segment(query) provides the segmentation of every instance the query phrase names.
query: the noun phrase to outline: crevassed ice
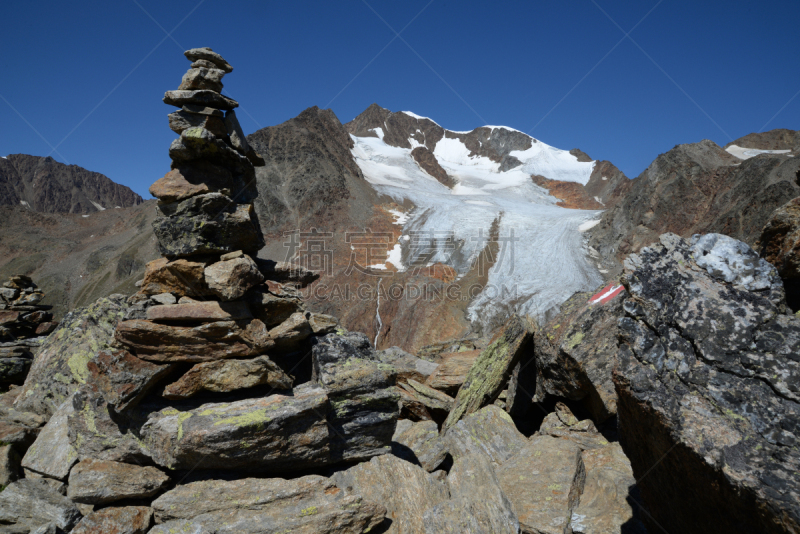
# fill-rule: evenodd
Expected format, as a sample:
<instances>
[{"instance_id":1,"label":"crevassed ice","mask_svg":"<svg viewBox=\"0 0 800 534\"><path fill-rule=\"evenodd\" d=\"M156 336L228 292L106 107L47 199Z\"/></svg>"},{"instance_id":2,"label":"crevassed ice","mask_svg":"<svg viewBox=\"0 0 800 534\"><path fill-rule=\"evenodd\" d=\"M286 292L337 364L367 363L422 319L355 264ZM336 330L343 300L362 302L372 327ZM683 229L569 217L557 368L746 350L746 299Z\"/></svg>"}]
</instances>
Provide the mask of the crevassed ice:
<instances>
[{"instance_id":1,"label":"crevassed ice","mask_svg":"<svg viewBox=\"0 0 800 534\"><path fill-rule=\"evenodd\" d=\"M499 249L494 266L488 271L488 285L469 305L468 317L477 327L487 330L501 323L513 312L541 318L576 292L594 289L603 281L600 274L586 256L580 226L587 221L599 219L600 211L570 210L556 206L557 199L531 181L528 169L537 167L537 173L550 178L582 182L591 173L594 163L581 163L567 152L538 143L537 151L520 151L523 168L500 173L498 164L481 157L470 158L468 150L459 141L445 138L438 142L434 152L440 164L458 183L452 190L421 170L410 155L411 150L389 146L380 139L352 137L355 144L352 152L367 181L379 192L401 203L407 199L416 206L403 225L404 235L392 251L390 261L397 267L415 265L414 258L428 257L428 264L441 262L451 266L460 277L469 272L478 255L485 247L494 221L499 221ZM543 162L523 160L542 156Z\"/></svg>"}]
</instances>

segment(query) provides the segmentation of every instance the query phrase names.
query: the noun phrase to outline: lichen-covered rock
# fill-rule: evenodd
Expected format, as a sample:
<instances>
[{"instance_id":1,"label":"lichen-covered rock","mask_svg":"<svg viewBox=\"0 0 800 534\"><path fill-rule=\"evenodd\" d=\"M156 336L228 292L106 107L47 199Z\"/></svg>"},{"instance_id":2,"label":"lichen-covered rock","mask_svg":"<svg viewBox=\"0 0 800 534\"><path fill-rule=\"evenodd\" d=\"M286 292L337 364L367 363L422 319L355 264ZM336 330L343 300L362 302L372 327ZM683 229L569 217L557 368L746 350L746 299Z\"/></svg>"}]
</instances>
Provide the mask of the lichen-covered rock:
<instances>
[{"instance_id":1,"label":"lichen-covered rock","mask_svg":"<svg viewBox=\"0 0 800 534\"><path fill-rule=\"evenodd\" d=\"M617 340L618 336L617 320L624 315L622 304L625 296L624 289L609 300L597 298L597 303L591 299L593 293L577 293L561 306L561 311L541 328L535 340L535 352L537 384L525 386L536 390L535 400L542 401L546 394L581 402L596 422L603 422L616 414L616 396L612 376L619 344ZM619 285L612 285L611 290Z\"/></svg>"},{"instance_id":2,"label":"lichen-covered rock","mask_svg":"<svg viewBox=\"0 0 800 534\"><path fill-rule=\"evenodd\" d=\"M72 530L72 534L143 534L147 533L152 523L153 510L148 507L142 506L127 506L125 507L110 507L91 513L82 519L80 523Z\"/></svg>"},{"instance_id":3,"label":"lichen-covered rock","mask_svg":"<svg viewBox=\"0 0 800 534\"><path fill-rule=\"evenodd\" d=\"M161 365L148 362L136 357L124 350L110 350L101 352L87 364L91 379L89 385L104 398L109 406L117 412L122 412L136 405L150 390L157 383L173 369L172 364Z\"/></svg>"},{"instance_id":4,"label":"lichen-covered rock","mask_svg":"<svg viewBox=\"0 0 800 534\"><path fill-rule=\"evenodd\" d=\"M456 460L447 478L450 491L450 499L429 509L424 513L423 522L426 534L517 534L520 530L520 524L513 510L513 506L500 487L500 483L488 458L482 454L470 454Z\"/></svg>"},{"instance_id":5,"label":"lichen-covered rock","mask_svg":"<svg viewBox=\"0 0 800 534\"><path fill-rule=\"evenodd\" d=\"M15 409L22 411L31 411L49 416L81 385L86 383L89 376L88 364L100 351L109 349L113 339L114 330L125 311L124 297L119 294L100 299L88 307L78 309L67 314L57 330L49 336L36 356L25 383L15 403Z\"/></svg>"},{"instance_id":6,"label":"lichen-covered rock","mask_svg":"<svg viewBox=\"0 0 800 534\"><path fill-rule=\"evenodd\" d=\"M447 450L444 443L444 439L439 436L438 425L432 420L416 422L405 420L399 420L391 442L392 454L409 462L417 464L430 473L434 471L444 462L447 455Z\"/></svg>"},{"instance_id":7,"label":"lichen-covered rock","mask_svg":"<svg viewBox=\"0 0 800 534\"><path fill-rule=\"evenodd\" d=\"M427 379L437 370L438 366L437 364L417 357L397 347L391 347L377 352L377 357L382 363L391 365L397 369L397 382L405 382L411 379L421 383L425 384Z\"/></svg>"},{"instance_id":8,"label":"lichen-covered rock","mask_svg":"<svg viewBox=\"0 0 800 534\"><path fill-rule=\"evenodd\" d=\"M644 477L637 483L653 523L671 532L788 532L800 530L800 481L800 454L796 451L800 422L800 319L784 314L785 306L782 284L774 268L741 243L733 243L723 236L695 236L690 242L665 233L659 243L627 258L624 280L631 297L625 303L626 317L618 321L623 338L615 380L619 400L618 411L621 444L631 460L634 476Z\"/></svg>"},{"instance_id":9,"label":"lichen-covered rock","mask_svg":"<svg viewBox=\"0 0 800 534\"><path fill-rule=\"evenodd\" d=\"M434 420L442 421L452 409L454 401L452 397L418 382L412 379L408 379L405 383L402 383L398 386L415 401L420 403L424 407Z\"/></svg>"},{"instance_id":10,"label":"lichen-covered rock","mask_svg":"<svg viewBox=\"0 0 800 534\"><path fill-rule=\"evenodd\" d=\"M212 294L225 301L231 301L243 297L248 290L264 281L264 277L260 272L255 262L247 254L239 257L225 261L220 261L207 266L204 272L205 280Z\"/></svg>"},{"instance_id":11,"label":"lichen-covered rock","mask_svg":"<svg viewBox=\"0 0 800 534\"><path fill-rule=\"evenodd\" d=\"M111 461L87 459L76 464L70 473L69 478L67 495L73 502L87 504L105 504L126 499L133 499L153 497L161 492L170 481L170 477L155 467L134 465Z\"/></svg>"},{"instance_id":12,"label":"lichen-covered rock","mask_svg":"<svg viewBox=\"0 0 800 534\"><path fill-rule=\"evenodd\" d=\"M153 459L157 464L170 469L193 469L201 462L204 469L244 469L262 472L283 472L310 467L331 464L331 432L326 417L330 410L327 396L321 388L308 388L296 391L291 396L275 394L268 397L248 399L227 403L209 403L188 411L168 408L152 413L142 429L143 437Z\"/></svg>"},{"instance_id":13,"label":"lichen-covered rock","mask_svg":"<svg viewBox=\"0 0 800 534\"><path fill-rule=\"evenodd\" d=\"M534 436L524 447L501 465L497 472L501 488L511 502L523 532L542 534L569 534L573 511L578 504L585 483L585 468L582 460L580 448L566 440L562 440L548 436Z\"/></svg>"},{"instance_id":14,"label":"lichen-covered rock","mask_svg":"<svg viewBox=\"0 0 800 534\"><path fill-rule=\"evenodd\" d=\"M158 240L160 253L168 257L185 257L203 254L221 254L241 250L254 253L264 245L263 236L260 231L252 204L237 204L230 198L219 193L209 193L192 197L183 201L165 205L159 207L164 216L156 218L153 222L153 229Z\"/></svg>"},{"instance_id":15,"label":"lichen-covered rock","mask_svg":"<svg viewBox=\"0 0 800 534\"><path fill-rule=\"evenodd\" d=\"M81 514L72 502L53 488L45 481L39 480L22 479L11 484L0 493L0 524L21 526L29 531L40 526L53 523L59 528L68 531L80 520Z\"/></svg>"},{"instance_id":16,"label":"lichen-covered rock","mask_svg":"<svg viewBox=\"0 0 800 534\"><path fill-rule=\"evenodd\" d=\"M36 440L27 451L22 461L22 467L47 477L63 481L67 479L71 468L78 461L78 455L69 438L68 419L74 412L72 397L63 403L41 431Z\"/></svg>"},{"instance_id":17,"label":"lichen-covered rock","mask_svg":"<svg viewBox=\"0 0 800 534\"><path fill-rule=\"evenodd\" d=\"M138 464L150 461L146 448L139 435L139 429L144 422L144 415L135 408L124 415L114 414L102 396L83 386L73 397L74 412L69 417L69 436L70 442L77 452L79 460L92 459L105 460Z\"/></svg>"},{"instance_id":18,"label":"lichen-covered rock","mask_svg":"<svg viewBox=\"0 0 800 534\"><path fill-rule=\"evenodd\" d=\"M459 390L452 409L443 426L443 431L449 429L465 416L478 410L482 407L493 402L504 388L513 370L524 354L532 350L530 343L532 337L529 324L518 316L513 316L505 325L495 341L482 352L472 367L464 383Z\"/></svg>"},{"instance_id":19,"label":"lichen-covered rock","mask_svg":"<svg viewBox=\"0 0 800 534\"><path fill-rule=\"evenodd\" d=\"M387 516L392 519L388 532L395 534L410 534L424 532L423 515L426 509L447 500L448 496L447 486L419 467L396 457L391 455L383 455L334 474L331 478L336 485L344 490L366 496L371 500L382 504L387 510Z\"/></svg>"},{"instance_id":20,"label":"lichen-covered rock","mask_svg":"<svg viewBox=\"0 0 800 534\"><path fill-rule=\"evenodd\" d=\"M162 393L164 397L170 399L182 399L189 398L202 391L224 393L266 384L277 390L287 390L292 388L292 378L266 356L261 356L250 360L226 360L201 363L194 366L177 381L167 386Z\"/></svg>"},{"instance_id":21,"label":"lichen-covered rock","mask_svg":"<svg viewBox=\"0 0 800 534\"><path fill-rule=\"evenodd\" d=\"M456 459L466 455L479 453L487 455L491 461L500 464L520 451L527 443L526 438L519 432L510 416L502 409L494 405L489 405L459 421L444 434L443 439L448 452Z\"/></svg>"}]
</instances>

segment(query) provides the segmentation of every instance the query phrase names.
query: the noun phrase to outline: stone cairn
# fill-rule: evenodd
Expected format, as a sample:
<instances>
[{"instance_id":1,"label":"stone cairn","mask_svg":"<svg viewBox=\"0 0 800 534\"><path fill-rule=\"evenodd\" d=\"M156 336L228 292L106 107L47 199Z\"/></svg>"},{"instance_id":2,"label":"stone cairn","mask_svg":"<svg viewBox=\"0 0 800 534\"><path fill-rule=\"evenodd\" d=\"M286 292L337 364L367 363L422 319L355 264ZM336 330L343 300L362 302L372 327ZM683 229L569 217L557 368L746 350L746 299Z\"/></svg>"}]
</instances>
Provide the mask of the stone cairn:
<instances>
[{"instance_id":1,"label":"stone cairn","mask_svg":"<svg viewBox=\"0 0 800 534\"><path fill-rule=\"evenodd\" d=\"M44 294L28 276L18 275L9 278L0 289L0 386L11 384L22 384L28 372L34 355L47 335L58 326L58 322L53 322L52 306L38 304L44 299Z\"/></svg>"}]
</instances>

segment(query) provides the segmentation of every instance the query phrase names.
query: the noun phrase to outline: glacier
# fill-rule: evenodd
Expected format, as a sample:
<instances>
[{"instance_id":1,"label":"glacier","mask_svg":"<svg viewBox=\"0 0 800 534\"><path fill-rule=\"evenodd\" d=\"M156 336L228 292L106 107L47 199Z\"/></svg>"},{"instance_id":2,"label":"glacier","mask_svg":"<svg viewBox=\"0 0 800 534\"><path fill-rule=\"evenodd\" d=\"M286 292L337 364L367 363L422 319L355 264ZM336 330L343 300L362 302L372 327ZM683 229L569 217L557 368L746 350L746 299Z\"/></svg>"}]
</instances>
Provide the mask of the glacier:
<instances>
[{"instance_id":1,"label":"glacier","mask_svg":"<svg viewBox=\"0 0 800 534\"><path fill-rule=\"evenodd\" d=\"M580 162L568 152L536 141L529 150L511 152L523 165L504 172L499 171L499 164L485 157L469 155L469 149L457 139L442 138L433 151L438 162L457 183L451 190L421 169L411 155L411 150L385 144L382 130L377 137L352 137L354 144L352 153L365 178L379 194L387 196L399 204L409 201L414 207L406 213L392 213L404 232L391 252L390 263L400 270L409 269L423 258L429 265L440 262L453 268L459 279L469 272L489 241L493 225L497 233L498 252L488 274L486 287L468 304L467 317L478 331L487 332L502 324L510 314L528 315L543 321L575 292L596 289L604 280L588 254L583 232L597 221L602 211L576 210L556 206L558 200L531 180L532 173L556 180L587 183L596 162Z\"/></svg>"}]
</instances>

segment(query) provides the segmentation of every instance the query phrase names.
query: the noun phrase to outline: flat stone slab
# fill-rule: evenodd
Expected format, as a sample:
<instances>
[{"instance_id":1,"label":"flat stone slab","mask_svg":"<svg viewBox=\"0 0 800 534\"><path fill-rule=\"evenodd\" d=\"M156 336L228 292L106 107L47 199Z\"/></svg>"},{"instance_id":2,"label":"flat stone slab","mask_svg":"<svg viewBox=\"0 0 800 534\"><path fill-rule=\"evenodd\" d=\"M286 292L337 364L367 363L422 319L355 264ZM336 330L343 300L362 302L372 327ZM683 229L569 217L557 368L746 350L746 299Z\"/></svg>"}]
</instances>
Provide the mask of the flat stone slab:
<instances>
[{"instance_id":1,"label":"flat stone slab","mask_svg":"<svg viewBox=\"0 0 800 534\"><path fill-rule=\"evenodd\" d=\"M73 529L71 534L146 534L152 524L153 512L151 508L142 506L127 506L125 507L109 507L89 514Z\"/></svg>"},{"instance_id":2,"label":"flat stone slab","mask_svg":"<svg viewBox=\"0 0 800 534\"><path fill-rule=\"evenodd\" d=\"M287 390L292 388L292 379L276 364L266 356L261 356L256 358L247 360L224 360L197 364L177 381L167 386L162 394L165 398L178 400L191 397L202 391L224 393L266 384L277 390Z\"/></svg>"},{"instance_id":3,"label":"flat stone slab","mask_svg":"<svg viewBox=\"0 0 800 534\"><path fill-rule=\"evenodd\" d=\"M54 479L65 481L72 467L78 460L78 453L71 444L69 434L68 418L74 411L71 398L63 403L41 431L36 440L26 453L22 460L22 467Z\"/></svg>"},{"instance_id":4,"label":"flat stone slab","mask_svg":"<svg viewBox=\"0 0 800 534\"><path fill-rule=\"evenodd\" d=\"M526 437L519 432L510 416L498 406L490 405L464 418L446 432L442 439L449 453L456 459L471 454L486 454L491 461L498 464L502 463L516 454L528 444Z\"/></svg>"},{"instance_id":5,"label":"flat stone slab","mask_svg":"<svg viewBox=\"0 0 800 534\"><path fill-rule=\"evenodd\" d=\"M163 100L166 104L181 108L188 104L214 108L224 110L230 110L239 106L238 102L216 92L209 90L175 90L165 92Z\"/></svg>"},{"instance_id":6,"label":"flat stone slab","mask_svg":"<svg viewBox=\"0 0 800 534\"><path fill-rule=\"evenodd\" d=\"M36 527L50 523L54 523L59 528L69 531L81 518L80 512L70 500L51 487L45 480L22 479L11 484L0 493L0 522L7 524L21 524L27 527L28 531Z\"/></svg>"},{"instance_id":7,"label":"flat stone slab","mask_svg":"<svg viewBox=\"0 0 800 534\"><path fill-rule=\"evenodd\" d=\"M161 492L170 481L170 477L155 467L145 467L118 462L88 459L80 462L73 467L69 477L68 490L67 495L73 502L85 504L106 504L125 499L135 499L152 497Z\"/></svg>"},{"instance_id":8,"label":"flat stone slab","mask_svg":"<svg viewBox=\"0 0 800 534\"><path fill-rule=\"evenodd\" d=\"M245 320L253 318L249 308L245 302L241 301L226 302L210 301L203 301L187 304L180 304L153 306L147 309L147 320L167 322L172 321L197 321L204 322Z\"/></svg>"},{"instance_id":9,"label":"flat stone slab","mask_svg":"<svg viewBox=\"0 0 800 534\"><path fill-rule=\"evenodd\" d=\"M150 390L157 383L175 367L169 364L162 365L149 362L141 359L124 350L112 350L101 352L86 365L91 375L90 387L102 395L109 405L117 412L122 412L136 405Z\"/></svg>"}]
</instances>

